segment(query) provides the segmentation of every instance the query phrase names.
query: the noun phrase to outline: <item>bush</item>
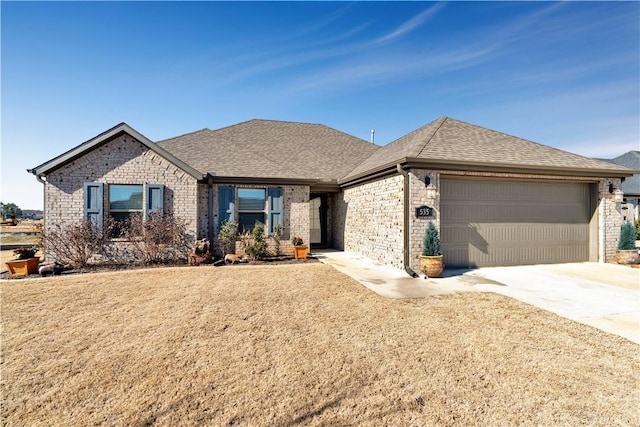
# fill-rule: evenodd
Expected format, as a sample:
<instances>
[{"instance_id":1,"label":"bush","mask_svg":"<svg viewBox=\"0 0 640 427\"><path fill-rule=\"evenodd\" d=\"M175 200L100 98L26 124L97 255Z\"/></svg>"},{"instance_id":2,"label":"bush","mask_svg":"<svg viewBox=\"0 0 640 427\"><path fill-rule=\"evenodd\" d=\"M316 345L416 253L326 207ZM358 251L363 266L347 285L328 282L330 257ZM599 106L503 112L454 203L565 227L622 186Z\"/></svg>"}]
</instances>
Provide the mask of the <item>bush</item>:
<instances>
[{"instance_id":1,"label":"bush","mask_svg":"<svg viewBox=\"0 0 640 427\"><path fill-rule=\"evenodd\" d=\"M232 221L224 221L221 227L220 231L218 235L218 243L221 253L223 256L230 253L235 253L235 243L237 239L238 231L238 224Z\"/></svg>"},{"instance_id":2,"label":"bush","mask_svg":"<svg viewBox=\"0 0 640 427\"><path fill-rule=\"evenodd\" d=\"M247 245L246 251L252 259L259 259L263 258L267 255L268 251L268 245L264 237L265 225L257 221L251 233L251 242Z\"/></svg>"},{"instance_id":3,"label":"bush","mask_svg":"<svg viewBox=\"0 0 640 427\"><path fill-rule=\"evenodd\" d=\"M185 259L191 248L191 237L186 233L187 227L185 221L170 214L151 213L145 221L141 214L132 216L119 226L120 237L124 238L134 249L129 253L135 260L147 263L156 263L171 262Z\"/></svg>"},{"instance_id":4,"label":"bush","mask_svg":"<svg viewBox=\"0 0 640 427\"><path fill-rule=\"evenodd\" d=\"M434 224L433 221L429 221L429 223L424 235L422 255L425 256L435 256L442 255L441 250L441 246L439 237L439 233Z\"/></svg>"},{"instance_id":5,"label":"bush","mask_svg":"<svg viewBox=\"0 0 640 427\"><path fill-rule=\"evenodd\" d=\"M635 246L636 234L636 230L631 222L627 221L621 227L620 234L620 238L618 244L618 250L633 250Z\"/></svg>"},{"instance_id":6,"label":"bush","mask_svg":"<svg viewBox=\"0 0 640 427\"><path fill-rule=\"evenodd\" d=\"M108 238L108 226L101 230L92 222L88 220L84 220L78 223L69 225L63 227L58 225L43 232L43 239L47 252L51 252L54 256L55 260L63 264L67 264L80 269L86 266L91 258L98 254L102 253Z\"/></svg>"},{"instance_id":7,"label":"bush","mask_svg":"<svg viewBox=\"0 0 640 427\"><path fill-rule=\"evenodd\" d=\"M636 239L636 240L640 240L640 218L635 221Z\"/></svg>"},{"instance_id":8,"label":"bush","mask_svg":"<svg viewBox=\"0 0 640 427\"><path fill-rule=\"evenodd\" d=\"M275 252L276 256L282 255L281 254L281 240L283 236L283 232L284 230L282 225L277 223L274 227L274 232L273 237L275 249Z\"/></svg>"}]
</instances>

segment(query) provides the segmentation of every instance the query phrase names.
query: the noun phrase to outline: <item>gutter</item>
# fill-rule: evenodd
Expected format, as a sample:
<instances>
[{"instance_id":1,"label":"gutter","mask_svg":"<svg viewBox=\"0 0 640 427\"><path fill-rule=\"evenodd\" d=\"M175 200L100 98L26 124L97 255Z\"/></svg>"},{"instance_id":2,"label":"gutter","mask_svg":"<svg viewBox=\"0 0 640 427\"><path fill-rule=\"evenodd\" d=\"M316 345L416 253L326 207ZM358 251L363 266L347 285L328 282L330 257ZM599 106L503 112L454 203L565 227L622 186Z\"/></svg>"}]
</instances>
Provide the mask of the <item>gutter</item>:
<instances>
[{"instance_id":1,"label":"gutter","mask_svg":"<svg viewBox=\"0 0 640 427\"><path fill-rule=\"evenodd\" d=\"M405 171L399 162L396 167L398 173L403 176L404 207L403 242L404 268L408 275L414 278L418 277L418 274L413 271L410 266L409 227L409 206L410 202L409 191L409 174Z\"/></svg>"}]
</instances>

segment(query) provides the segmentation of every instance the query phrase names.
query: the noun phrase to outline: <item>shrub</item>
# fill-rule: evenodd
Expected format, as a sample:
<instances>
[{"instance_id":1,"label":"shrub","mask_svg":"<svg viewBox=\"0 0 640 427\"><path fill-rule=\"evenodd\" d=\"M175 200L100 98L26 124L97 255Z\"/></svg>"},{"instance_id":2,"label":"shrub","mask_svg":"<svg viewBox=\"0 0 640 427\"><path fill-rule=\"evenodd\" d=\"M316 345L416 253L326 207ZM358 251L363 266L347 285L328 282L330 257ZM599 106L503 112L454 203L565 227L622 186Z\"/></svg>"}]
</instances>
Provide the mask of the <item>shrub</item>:
<instances>
[{"instance_id":1,"label":"shrub","mask_svg":"<svg viewBox=\"0 0 640 427\"><path fill-rule=\"evenodd\" d=\"M222 255L230 253L235 253L235 243L237 239L238 231L238 224L232 221L223 221L220 231L218 235L218 244Z\"/></svg>"},{"instance_id":2,"label":"shrub","mask_svg":"<svg viewBox=\"0 0 640 427\"><path fill-rule=\"evenodd\" d=\"M54 256L56 260L63 264L68 264L76 268L84 268L92 257L103 252L104 245L108 239L108 226L101 230L92 222L88 220L84 220L78 223L65 226L65 227L58 225L43 232L43 239L47 252L51 252Z\"/></svg>"},{"instance_id":3,"label":"shrub","mask_svg":"<svg viewBox=\"0 0 640 427\"><path fill-rule=\"evenodd\" d=\"M636 240L640 240L640 218L639 218L635 221L636 239Z\"/></svg>"},{"instance_id":4,"label":"shrub","mask_svg":"<svg viewBox=\"0 0 640 427\"><path fill-rule=\"evenodd\" d=\"M281 240L283 236L283 232L284 230L282 225L277 223L274 227L274 232L273 237L275 249L275 253L277 256L281 255L281 250L280 246L281 244Z\"/></svg>"},{"instance_id":5,"label":"shrub","mask_svg":"<svg viewBox=\"0 0 640 427\"><path fill-rule=\"evenodd\" d=\"M441 246L439 237L439 233L433 221L429 221L427 229L426 229L423 241L423 245L422 256L435 256L442 255L441 250Z\"/></svg>"},{"instance_id":6,"label":"shrub","mask_svg":"<svg viewBox=\"0 0 640 427\"><path fill-rule=\"evenodd\" d=\"M191 237L186 233L187 227L185 221L170 214L151 213L145 221L141 214L132 216L119 227L120 234L134 249L129 253L135 260L147 263L159 263L176 261L182 259L186 259L187 255L191 248Z\"/></svg>"},{"instance_id":7,"label":"shrub","mask_svg":"<svg viewBox=\"0 0 640 427\"><path fill-rule=\"evenodd\" d=\"M618 244L618 250L633 250L635 246L636 234L636 230L631 222L627 221L621 227L620 234L620 238Z\"/></svg>"},{"instance_id":8,"label":"shrub","mask_svg":"<svg viewBox=\"0 0 640 427\"><path fill-rule=\"evenodd\" d=\"M257 221L250 235L251 237L251 243L247 246L246 251L252 259L260 259L266 256L268 252L268 245L264 237L265 225Z\"/></svg>"}]
</instances>

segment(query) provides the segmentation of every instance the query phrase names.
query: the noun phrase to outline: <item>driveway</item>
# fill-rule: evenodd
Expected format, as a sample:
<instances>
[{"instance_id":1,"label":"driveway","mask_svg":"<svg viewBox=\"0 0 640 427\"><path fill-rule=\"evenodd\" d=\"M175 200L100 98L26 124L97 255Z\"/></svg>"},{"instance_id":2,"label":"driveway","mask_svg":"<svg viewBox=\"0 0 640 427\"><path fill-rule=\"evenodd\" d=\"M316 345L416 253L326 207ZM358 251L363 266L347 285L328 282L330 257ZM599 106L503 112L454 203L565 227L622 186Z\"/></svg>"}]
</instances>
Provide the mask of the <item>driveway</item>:
<instances>
[{"instance_id":1,"label":"driveway","mask_svg":"<svg viewBox=\"0 0 640 427\"><path fill-rule=\"evenodd\" d=\"M566 318L577 321L626 338L640 344L640 269L617 265L598 263L571 263L566 264L484 268L466 272L458 276L459 280L472 285L475 289L494 292L511 297L552 312Z\"/></svg>"},{"instance_id":2,"label":"driveway","mask_svg":"<svg viewBox=\"0 0 640 427\"><path fill-rule=\"evenodd\" d=\"M640 343L640 269L611 264L597 263L576 263L507 267L482 268L474 270L445 270L443 279L412 279L403 271L382 266L360 255L347 252L328 250L313 253L323 262L350 276L369 289L386 298L419 298L460 292L489 291L505 295L554 313L558 315Z\"/></svg>"}]
</instances>

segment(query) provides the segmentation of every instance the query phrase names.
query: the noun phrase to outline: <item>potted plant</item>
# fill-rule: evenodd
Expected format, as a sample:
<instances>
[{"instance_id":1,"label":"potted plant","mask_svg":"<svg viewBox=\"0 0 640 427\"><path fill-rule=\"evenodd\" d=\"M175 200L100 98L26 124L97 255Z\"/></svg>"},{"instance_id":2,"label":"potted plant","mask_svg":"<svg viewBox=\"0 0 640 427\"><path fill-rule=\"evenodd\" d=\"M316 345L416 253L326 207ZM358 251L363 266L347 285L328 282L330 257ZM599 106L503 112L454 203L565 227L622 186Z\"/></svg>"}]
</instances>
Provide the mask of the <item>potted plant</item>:
<instances>
[{"instance_id":1,"label":"potted plant","mask_svg":"<svg viewBox=\"0 0 640 427\"><path fill-rule=\"evenodd\" d=\"M621 226L620 237L617 250L615 255L615 259L618 264L640 264L640 255L639 250L635 248L636 232L634 225L630 222L626 222Z\"/></svg>"},{"instance_id":2,"label":"potted plant","mask_svg":"<svg viewBox=\"0 0 640 427\"><path fill-rule=\"evenodd\" d=\"M439 233L433 221L429 221L423 240L423 245L422 254L420 257L420 270L428 277L440 277L444 268L443 259L440 242Z\"/></svg>"},{"instance_id":3,"label":"potted plant","mask_svg":"<svg viewBox=\"0 0 640 427\"><path fill-rule=\"evenodd\" d=\"M304 243L302 238L295 236L297 237L293 237L291 241L293 246L294 258L297 259L305 259L307 258L308 248Z\"/></svg>"},{"instance_id":4,"label":"potted plant","mask_svg":"<svg viewBox=\"0 0 640 427\"><path fill-rule=\"evenodd\" d=\"M12 250L15 256L15 260L5 262L9 272L10 276L26 276L29 274L37 273L40 260L39 258L35 256L37 249L32 247L28 248L19 248Z\"/></svg>"},{"instance_id":5,"label":"potted plant","mask_svg":"<svg viewBox=\"0 0 640 427\"><path fill-rule=\"evenodd\" d=\"M189 265L198 265L204 263L209 263L213 260L210 251L210 242L207 238L203 238L199 240L196 240L191 250L191 254L189 256Z\"/></svg>"}]
</instances>

